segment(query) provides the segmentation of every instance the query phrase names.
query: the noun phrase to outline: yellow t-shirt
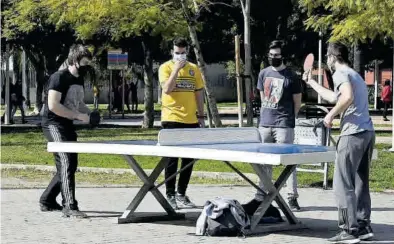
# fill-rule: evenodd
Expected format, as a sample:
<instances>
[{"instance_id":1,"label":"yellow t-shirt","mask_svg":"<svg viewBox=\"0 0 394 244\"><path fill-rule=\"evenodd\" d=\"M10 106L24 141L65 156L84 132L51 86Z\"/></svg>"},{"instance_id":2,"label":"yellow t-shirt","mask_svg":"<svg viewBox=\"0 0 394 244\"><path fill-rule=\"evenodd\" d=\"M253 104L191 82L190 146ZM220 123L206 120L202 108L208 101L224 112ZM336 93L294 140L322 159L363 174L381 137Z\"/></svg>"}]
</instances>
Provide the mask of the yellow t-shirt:
<instances>
[{"instance_id":1,"label":"yellow t-shirt","mask_svg":"<svg viewBox=\"0 0 394 244\"><path fill-rule=\"evenodd\" d=\"M178 122L188 124L198 123L196 114L197 110L197 104L195 96L195 91L200 90L204 88L204 83L202 79L201 73L197 65L189 62L187 62L185 66L179 71L174 90L169 94L162 93L162 102L161 121ZM161 85L169 79L175 63L171 60L170 60L160 66L159 71L159 81Z\"/></svg>"}]
</instances>

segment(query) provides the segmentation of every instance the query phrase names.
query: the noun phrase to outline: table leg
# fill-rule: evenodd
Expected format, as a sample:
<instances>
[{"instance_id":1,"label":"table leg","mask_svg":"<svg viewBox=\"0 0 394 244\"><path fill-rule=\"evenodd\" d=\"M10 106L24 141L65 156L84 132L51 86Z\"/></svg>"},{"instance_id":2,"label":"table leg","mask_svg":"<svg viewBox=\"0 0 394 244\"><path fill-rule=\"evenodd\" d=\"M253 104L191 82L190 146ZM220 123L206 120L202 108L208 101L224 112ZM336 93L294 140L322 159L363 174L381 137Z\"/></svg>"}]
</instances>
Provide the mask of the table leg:
<instances>
[{"instance_id":1,"label":"table leg","mask_svg":"<svg viewBox=\"0 0 394 244\"><path fill-rule=\"evenodd\" d=\"M145 222L159 221L168 220L173 220L184 219L186 215L177 213L176 212L167 201L160 191L155 187L155 182L168 163L167 158L162 158L155 168L152 173L148 176L133 157L129 155L125 155L124 157L140 179L142 180L144 184L139 191L122 215L122 216L118 218L118 223ZM143 199L149 191L150 191L167 213L167 215L159 214L160 215L149 213L151 214L143 214L142 213L140 217L135 211Z\"/></svg>"}]
</instances>

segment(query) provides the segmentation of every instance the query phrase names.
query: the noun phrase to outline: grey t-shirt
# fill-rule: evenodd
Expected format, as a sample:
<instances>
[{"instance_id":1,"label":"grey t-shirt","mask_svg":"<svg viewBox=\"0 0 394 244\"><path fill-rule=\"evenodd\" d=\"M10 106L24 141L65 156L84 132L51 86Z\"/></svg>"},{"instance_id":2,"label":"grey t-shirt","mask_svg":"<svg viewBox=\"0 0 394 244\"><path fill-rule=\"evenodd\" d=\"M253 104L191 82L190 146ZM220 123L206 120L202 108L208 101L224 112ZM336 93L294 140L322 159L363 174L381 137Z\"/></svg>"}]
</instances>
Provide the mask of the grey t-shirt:
<instances>
[{"instance_id":1,"label":"grey t-shirt","mask_svg":"<svg viewBox=\"0 0 394 244\"><path fill-rule=\"evenodd\" d=\"M278 71L274 70L271 66L261 70L258 79L257 89L264 93L261 103L260 126L267 127L290 128L295 128L294 102L293 98L293 94L297 94L301 93L301 83L299 78L288 68Z\"/></svg>"},{"instance_id":2,"label":"grey t-shirt","mask_svg":"<svg viewBox=\"0 0 394 244\"><path fill-rule=\"evenodd\" d=\"M359 74L355 71L349 67L343 66L337 70L333 75L333 79L335 88L335 92L339 98L340 94L339 88L342 84L349 81L352 87L353 95L354 99L352 103L341 115L340 130L341 128L341 135L350 135L358 133L365 131L374 131L373 123L369 114L368 103L368 92L367 87L365 82Z\"/></svg>"}]
</instances>

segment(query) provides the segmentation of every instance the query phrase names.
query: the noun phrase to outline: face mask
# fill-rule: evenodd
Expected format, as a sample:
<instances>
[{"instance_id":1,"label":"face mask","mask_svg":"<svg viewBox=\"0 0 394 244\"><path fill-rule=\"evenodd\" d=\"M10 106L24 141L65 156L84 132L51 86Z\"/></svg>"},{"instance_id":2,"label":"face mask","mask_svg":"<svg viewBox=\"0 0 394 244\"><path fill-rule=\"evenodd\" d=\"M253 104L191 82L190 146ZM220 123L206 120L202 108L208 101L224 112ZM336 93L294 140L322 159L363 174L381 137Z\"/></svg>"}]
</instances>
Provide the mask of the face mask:
<instances>
[{"instance_id":1,"label":"face mask","mask_svg":"<svg viewBox=\"0 0 394 244\"><path fill-rule=\"evenodd\" d=\"M279 67L282 63L282 58L268 58L268 59L270 66L277 67Z\"/></svg>"},{"instance_id":2,"label":"face mask","mask_svg":"<svg viewBox=\"0 0 394 244\"><path fill-rule=\"evenodd\" d=\"M187 59L186 54L174 54L173 57L174 61L183 61Z\"/></svg>"},{"instance_id":3,"label":"face mask","mask_svg":"<svg viewBox=\"0 0 394 244\"><path fill-rule=\"evenodd\" d=\"M84 77L90 69L91 67L88 65L84 66L79 66L78 71L78 73L80 77Z\"/></svg>"}]
</instances>

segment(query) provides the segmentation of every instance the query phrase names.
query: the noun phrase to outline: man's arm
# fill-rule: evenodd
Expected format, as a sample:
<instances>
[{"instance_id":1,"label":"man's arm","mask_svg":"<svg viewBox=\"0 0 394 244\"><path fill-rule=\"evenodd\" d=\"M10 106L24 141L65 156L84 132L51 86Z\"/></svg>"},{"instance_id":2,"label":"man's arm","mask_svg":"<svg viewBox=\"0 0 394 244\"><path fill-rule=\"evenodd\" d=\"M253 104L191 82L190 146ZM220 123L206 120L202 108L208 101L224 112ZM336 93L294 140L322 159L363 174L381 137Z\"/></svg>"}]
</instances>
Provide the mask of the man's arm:
<instances>
[{"instance_id":1,"label":"man's arm","mask_svg":"<svg viewBox=\"0 0 394 244\"><path fill-rule=\"evenodd\" d=\"M62 105L60 102L62 94L60 92L53 90L49 90L48 93L48 109L57 115L61 117L67 118L71 120L77 119L79 120L86 121L86 115L88 119L89 117L87 114L83 114L78 112L75 112Z\"/></svg>"},{"instance_id":2,"label":"man's arm","mask_svg":"<svg viewBox=\"0 0 394 244\"><path fill-rule=\"evenodd\" d=\"M176 80L178 76L179 70L183 68L185 66L186 62L187 61L177 61L175 64L173 69L168 78L166 80L166 77L164 77L169 75L163 74L167 71L161 70L159 70L159 78L161 83L163 79L164 80L165 80L162 84L162 88L164 93L166 94L170 94L175 88L176 84Z\"/></svg>"},{"instance_id":3,"label":"man's arm","mask_svg":"<svg viewBox=\"0 0 394 244\"><path fill-rule=\"evenodd\" d=\"M322 86L315 81L316 80L311 79L311 71L306 71L303 76L303 80L308 84L325 100L332 104L336 103L337 99L336 93Z\"/></svg>"},{"instance_id":4,"label":"man's arm","mask_svg":"<svg viewBox=\"0 0 394 244\"><path fill-rule=\"evenodd\" d=\"M79 112L87 114L90 114L91 112L91 111L88 107L84 102L81 102L79 105Z\"/></svg>"},{"instance_id":5,"label":"man's arm","mask_svg":"<svg viewBox=\"0 0 394 244\"><path fill-rule=\"evenodd\" d=\"M340 95L335 106L334 107L329 113L329 115L333 118L338 115L345 111L352 103L354 98L353 96L352 87L350 83L351 82L344 82L339 86Z\"/></svg>"},{"instance_id":6,"label":"man's arm","mask_svg":"<svg viewBox=\"0 0 394 244\"><path fill-rule=\"evenodd\" d=\"M295 116L297 116L301 106L302 98L302 93L297 93L299 94L293 94L294 110Z\"/></svg>"},{"instance_id":7,"label":"man's arm","mask_svg":"<svg viewBox=\"0 0 394 244\"><path fill-rule=\"evenodd\" d=\"M195 92L195 96L197 104L197 108L198 116L204 116L204 89L199 89L201 90L196 90Z\"/></svg>"}]
</instances>

